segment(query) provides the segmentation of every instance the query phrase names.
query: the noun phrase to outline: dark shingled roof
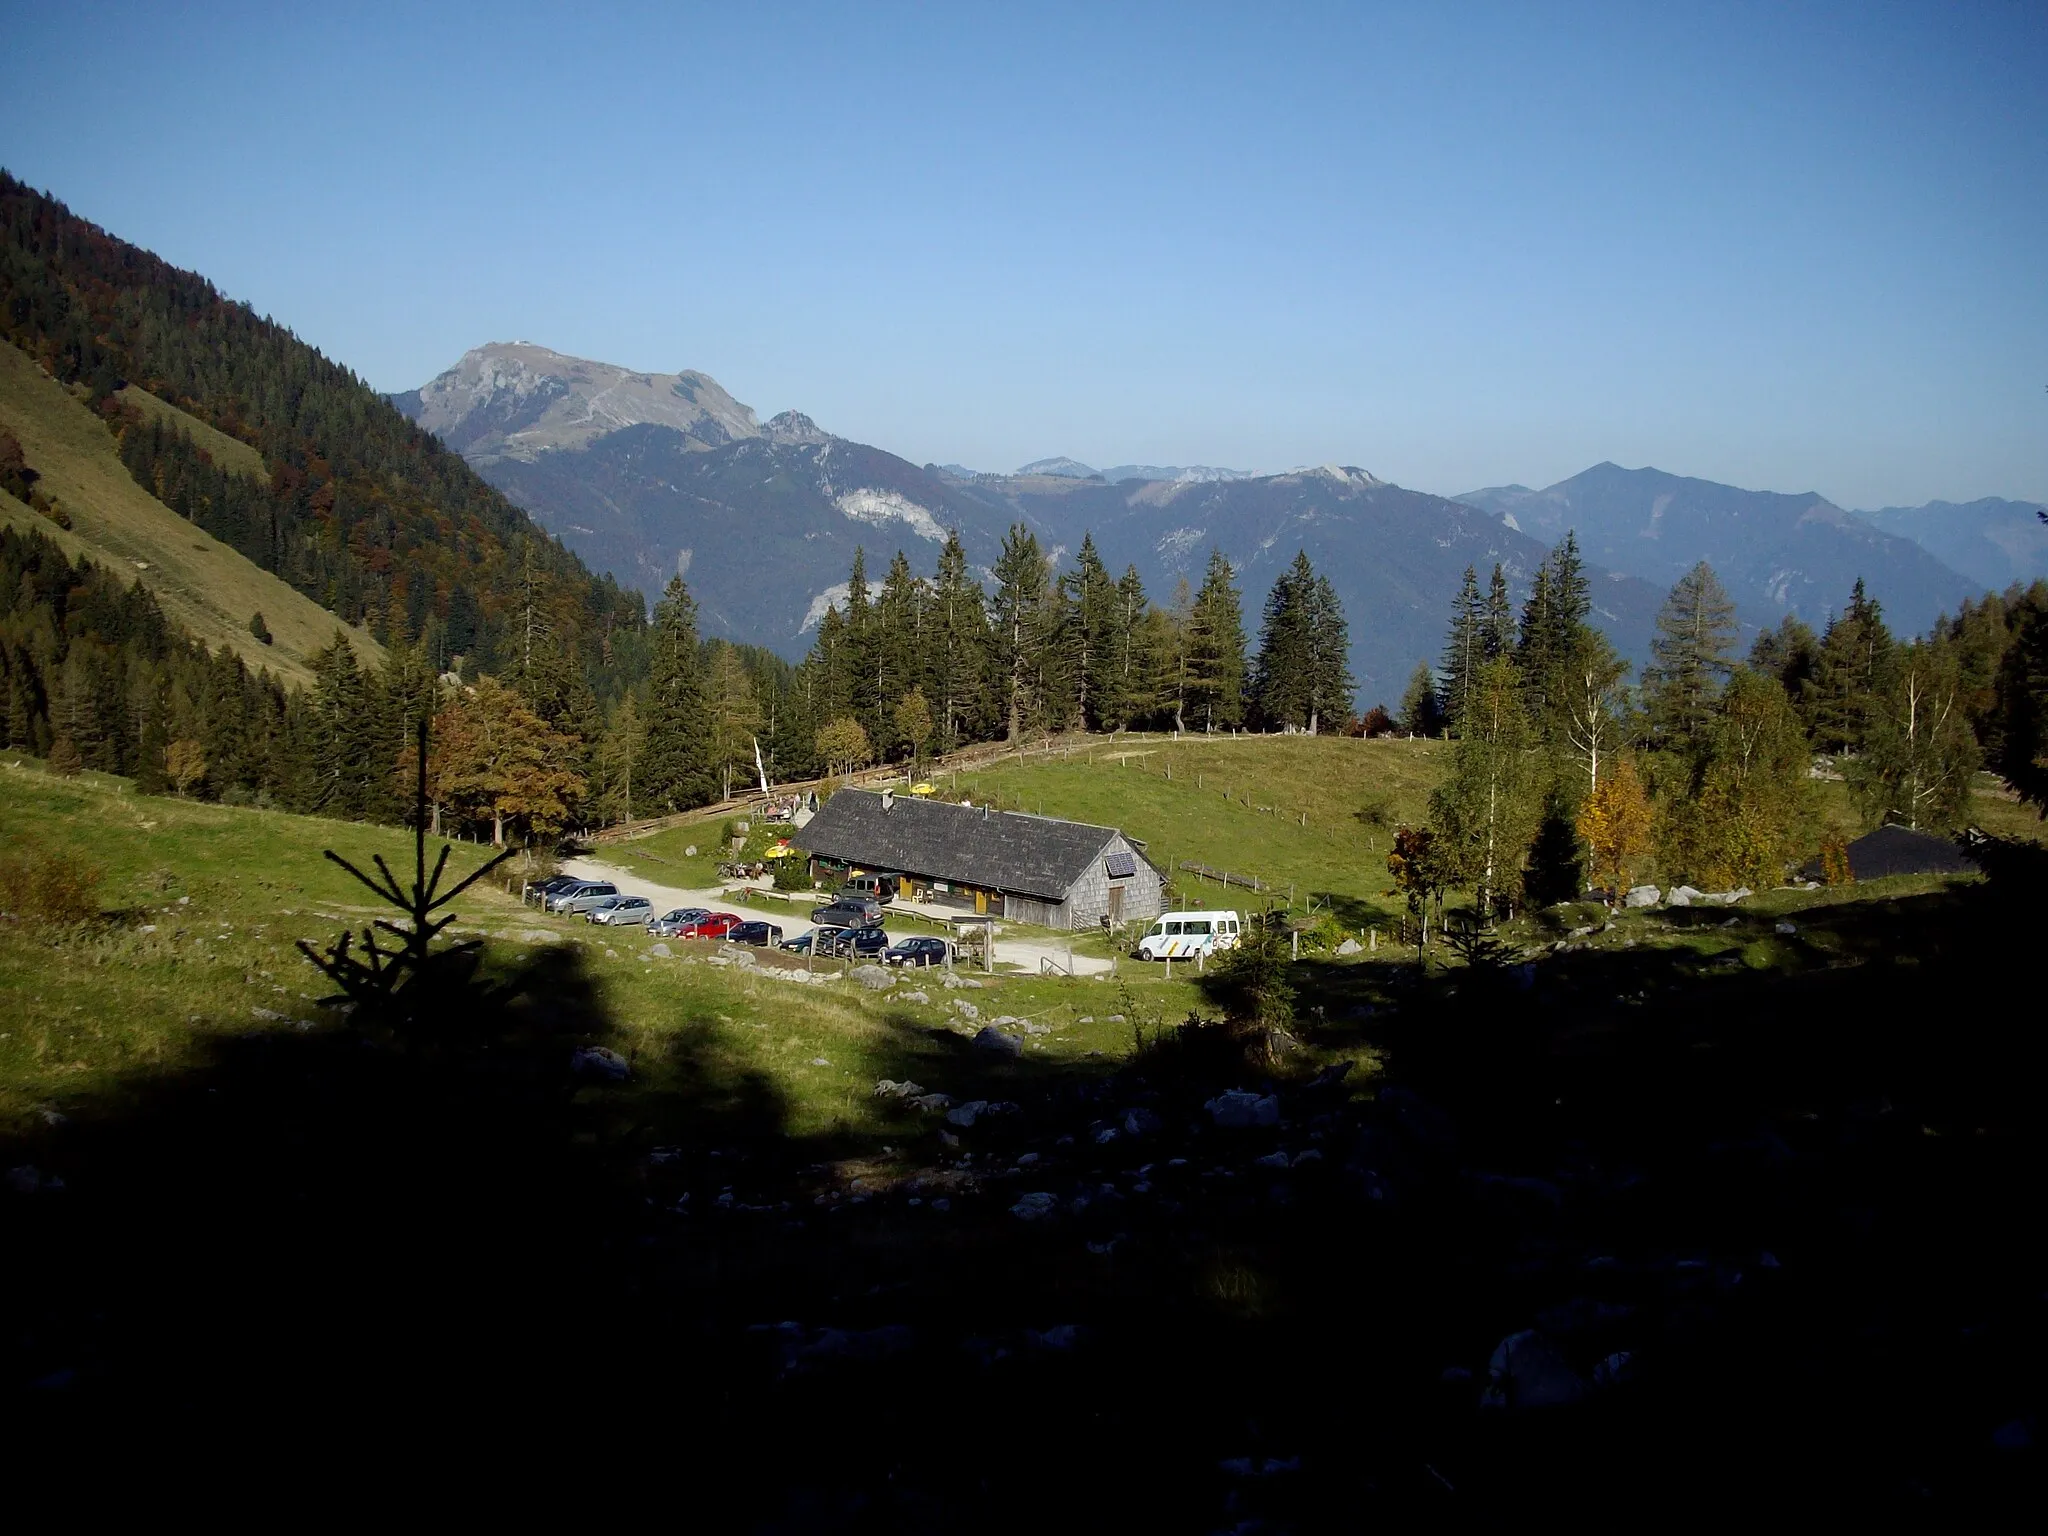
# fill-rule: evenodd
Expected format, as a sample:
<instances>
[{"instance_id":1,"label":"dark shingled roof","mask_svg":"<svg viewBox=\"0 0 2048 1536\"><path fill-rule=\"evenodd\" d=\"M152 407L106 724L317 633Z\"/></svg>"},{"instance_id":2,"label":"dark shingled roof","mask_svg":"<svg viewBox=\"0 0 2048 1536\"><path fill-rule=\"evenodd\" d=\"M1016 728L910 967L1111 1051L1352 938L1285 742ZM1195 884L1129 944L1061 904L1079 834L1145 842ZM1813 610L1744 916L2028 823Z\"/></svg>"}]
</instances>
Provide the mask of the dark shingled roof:
<instances>
[{"instance_id":1,"label":"dark shingled roof","mask_svg":"<svg viewBox=\"0 0 2048 1536\"><path fill-rule=\"evenodd\" d=\"M1948 838L1890 824L1849 843L1846 851L1852 875L1859 881L1903 874L1957 874L1977 872L1979 865Z\"/></svg>"},{"instance_id":2,"label":"dark shingled roof","mask_svg":"<svg viewBox=\"0 0 2048 1536\"><path fill-rule=\"evenodd\" d=\"M832 796L807 825L792 836L791 843L806 853L876 869L923 876L1048 900L1060 901L1117 834L1115 829L1013 812L994 812L897 794L885 810L882 795L843 789Z\"/></svg>"}]
</instances>

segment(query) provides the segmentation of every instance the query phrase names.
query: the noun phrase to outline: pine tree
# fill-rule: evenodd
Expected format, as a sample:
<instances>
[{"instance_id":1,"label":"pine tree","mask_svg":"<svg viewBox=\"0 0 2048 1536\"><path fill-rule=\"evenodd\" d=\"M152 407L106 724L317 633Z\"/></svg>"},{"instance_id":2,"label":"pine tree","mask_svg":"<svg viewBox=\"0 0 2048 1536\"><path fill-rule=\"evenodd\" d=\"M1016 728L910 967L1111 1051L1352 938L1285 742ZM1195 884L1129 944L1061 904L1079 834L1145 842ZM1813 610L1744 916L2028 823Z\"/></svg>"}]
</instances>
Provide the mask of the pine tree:
<instances>
[{"instance_id":1,"label":"pine tree","mask_svg":"<svg viewBox=\"0 0 2048 1536\"><path fill-rule=\"evenodd\" d=\"M1417 664L1402 698L1399 727L1413 737L1429 738L1441 734L1442 718L1435 678L1427 662Z\"/></svg>"},{"instance_id":2,"label":"pine tree","mask_svg":"<svg viewBox=\"0 0 2048 1536\"><path fill-rule=\"evenodd\" d=\"M2048 817L2048 601L2027 603L2015 610L2012 641L2001 660L1996 677L1993 716L1996 745L1990 761L2020 797Z\"/></svg>"},{"instance_id":3,"label":"pine tree","mask_svg":"<svg viewBox=\"0 0 2048 1536\"><path fill-rule=\"evenodd\" d=\"M1482 641L1485 654L1489 660L1512 655L1516 639L1516 629L1508 584L1503 567L1497 562L1493 570L1483 616Z\"/></svg>"},{"instance_id":4,"label":"pine tree","mask_svg":"<svg viewBox=\"0 0 2048 1536\"><path fill-rule=\"evenodd\" d=\"M594 797L601 818L617 824L632 820L637 771L646 749L646 725L633 694L628 693L620 700L596 754L597 776L593 784Z\"/></svg>"},{"instance_id":5,"label":"pine tree","mask_svg":"<svg viewBox=\"0 0 2048 1536\"><path fill-rule=\"evenodd\" d=\"M1253 721L1260 729L1305 728L1312 713L1315 684L1315 640L1312 630L1311 597L1316 577L1304 552L1298 552L1294 563L1277 578L1265 602L1258 653L1252 668L1250 689Z\"/></svg>"},{"instance_id":6,"label":"pine tree","mask_svg":"<svg viewBox=\"0 0 2048 1536\"><path fill-rule=\"evenodd\" d=\"M892 559L873 612L873 634L868 658L874 674L875 713L869 725L871 739L886 757L902 740L894 728L895 703L918 681L918 660L923 650L923 617L928 595L924 584L913 575L905 555L899 550Z\"/></svg>"},{"instance_id":7,"label":"pine tree","mask_svg":"<svg viewBox=\"0 0 2048 1536\"><path fill-rule=\"evenodd\" d=\"M930 695L937 703L937 731L941 750L951 750L964 741L977 738L987 727L989 629L983 590L971 575L957 531L950 531L940 554L933 592Z\"/></svg>"},{"instance_id":8,"label":"pine tree","mask_svg":"<svg viewBox=\"0 0 2048 1536\"><path fill-rule=\"evenodd\" d=\"M1027 728L1045 719L1047 702L1037 690L1046 670L1046 649L1057 642L1057 608L1045 561L1034 533L1022 523L1011 526L994 570L997 588L994 600L991 653L992 671L998 680L1008 740L1017 742Z\"/></svg>"},{"instance_id":9,"label":"pine tree","mask_svg":"<svg viewBox=\"0 0 2048 1536\"><path fill-rule=\"evenodd\" d=\"M1207 732L1232 729L1242 723L1245 663L1245 641L1239 595L1232 582L1233 571L1220 550L1212 550L1203 585L1194 599L1190 614L1186 652L1188 714Z\"/></svg>"},{"instance_id":10,"label":"pine tree","mask_svg":"<svg viewBox=\"0 0 2048 1536\"><path fill-rule=\"evenodd\" d=\"M1478 587L1474 567L1467 565L1461 588L1453 604L1451 622L1442 667L1441 714L1454 728L1468 701L1471 680L1486 657L1485 640L1485 610Z\"/></svg>"},{"instance_id":11,"label":"pine tree","mask_svg":"<svg viewBox=\"0 0 2048 1536\"><path fill-rule=\"evenodd\" d=\"M1310 712L1308 728L1313 735L1327 724L1340 731L1350 724L1357 687L1349 668L1350 650L1348 623L1334 587L1327 576L1317 575L1308 596L1309 628L1312 642Z\"/></svg>"},{"instance_id":12,"label":"pine tree","mask_svg":"<svg viewBox=\"0 0 2048 1536\"><path fill-rule=\"evenodd\" d=\"M1150 716L1156 706L1158 656L1148 654L1146 621L1150 610L1137 569L1131 564L1115 586L1096 694L1101 728L1118 731Z\"/></svg>"},{"instance_id":13,"label":"pine tree","mask_svg":"<svg viewBox=\"0 0 2048 1536\"><path fill-rule=\"evenodd\" d=\"M711 785L711 767L703 681L701 676L695 605L681 576L672 577L656 610L648 690L647 743L640 772L645 804L669 813L707 802Z\"/></svg>"},{"instance_id":14,"label":"pine tree","mask_svg":"<svg viewBox=\"0 0 2048 1536\"><path fill-rule=\"evenodd\" d=\"M1643 678L1651 726L1661 743L1681 753L1690 752L1706 726L1722 681L1733 670L1730 658L1736 630L1733 606L1710 566L1702 560L1674 586L1658 616L1652 646L1654 665L1646 669Z\"/></svg>"},{"instance_id":15,"label":"pine tree","mask_svg":"<svg viewBox=\"0 0 2048 1536\"><path fill-rule=\"evenodd\" d=\"M1884 621L1880 605L1868 595L1860 577L1854 586L1847 610L1831 619L1822 638L1814 668L1812 717L1815 748L1826 753L1855 753L1861 750L1878 697L1890 683L1896 646Z\"/></svg>"},{"instance_id":16,"label":"pine tree","mask_svg":"<svg viewBox=\"0 0 2048 1536\"><path fill-rule=\"evenodd\" d=\"M311 808L328 817L363 820L382 808L385 788L384 766L374 756L378 737L369 681L360 668L346 633L337 628L331 643L307 659L315 677L309 720L312 731L312 760L316 766ZM202 740L207 760L221 773L242 753L239 728L242 719L240 691L233 672L224 671L215 698L211 729Z\"/></svg>"},{"instance_id":17,"label":"pine tree","mask_svg":"<svg viewBox=\"0 0 2048 1536\"><path fill-rule=\"evenodd\" d=\"M921 688L915 688L899 701L893 713L893 721L898 737L909 747L912 778L917 776L925 746L934 730L931 710Z\"/></svg>"},{"instance_id":18,"label":"pine tree","mask_svg":"<svg viewBox=\"0 0 2048 1536\"><path fill-rule=\"evenodd\" d=\"M1107 574L1089 532L1085 533L1074 570L1062 578L1068 633L1065 647L1070 661L1069 673L1074 686L1072 715L1084 728L1102 729L1116 711L1119 589Z\"/></svg>"}]
</instances>

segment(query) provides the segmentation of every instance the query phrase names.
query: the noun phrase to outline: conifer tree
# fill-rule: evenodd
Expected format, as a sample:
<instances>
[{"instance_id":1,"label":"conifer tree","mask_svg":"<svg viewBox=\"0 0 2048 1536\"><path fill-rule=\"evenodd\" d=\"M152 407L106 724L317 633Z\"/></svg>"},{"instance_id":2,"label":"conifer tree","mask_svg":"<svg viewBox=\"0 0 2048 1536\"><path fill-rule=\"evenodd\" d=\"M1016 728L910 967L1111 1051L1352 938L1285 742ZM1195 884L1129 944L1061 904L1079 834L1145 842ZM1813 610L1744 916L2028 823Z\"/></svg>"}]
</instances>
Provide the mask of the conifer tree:
<instances>
[{"instance_id":1,"label":"conifer tree","mask_svg":"<svg viewBox=\"0 0 2048 1536\"><path fill-rule=\"evenodd\" d=\"M1399 727L1411 736L1427 738L1439 735L1442 729L1442 717L1438 692L1433 672L1427 662L1420 662L1413 673L1402 698Z\"/></svg>"},{"instance_id":2,"label":"conifer tree","mask_svg":"<svg viewBox=\"0 0 2048 1536\"><path fill-rule=\"evenodd\" d=\"M1701 561L1674 586L1658 616L1652 645L1653 665L1642 675L1651 726L1661 744L1682 754L1691 751L1706 726L1722 682L1733 670L1730 658L1736 630L1734 607L1708 563Z\"/></svg>"},{"instance_id":3,"label":"conifer tree","mask_svg":"<svg viewBox=\"0 0 2048 1536\"><path fill-rule=\"evenodd\" d=\"M312 761L316 768L309 809L336 818L364 819L382 809L386 799L385 766L377 761L376 711L371 708L371 681L361 670L346 633L337 629L330 643L307 659L315 677L309 716ZM243 752L241 699L237 679L239 661L219 671L210 728L202 740L207 758L222 770Z\"/></svg>"},{"instance_id":4,"label":"conifer tree","mask_svg":"<svg viewBox=\"0 0 2048 1536\"><path fill-rule=\"evenodd\" d=\"M899 550L893 557L873 611L873 631L868 660L873 670L874 714L868 726L874 745L886 756L901 741L894 725L894 707L906 691L917 683L924 638L922 632L927 594L924 583L914 576L905 555Z\"/></svg>"},{"instance_id":5,"label":"conifer tree","mask_svg":"<svg viewBox=\"0 0 2048 1536\"><path fill-rule=\"evenodd\" d=\"M1103 565L1090 533L1085 533L1074 570L1062 578L1068 632L1065 646L1071 663L1068 669L1074 688L1072 715L1083 727L1099 729L1115 710L1117 629L1120 592Z\"/></svg>"},{"instance_id":6,"label":"conifer tree","mask_svg":"<svg viewBox=\"0 0 2048 1536\"><path fill-rule=\"evenodd\" d=\"M646 747L645 723L634 695L629 692L621 699L602 738L595 757L596 773L591 787L600 818L617 824L633 820L637 771Z\"/></svg>"},{"instance_id":7,"label":"conifer tree","mask_svg":"<svg viewBox=\"0 0 2048 1536\"><path fill-rule=\"evenodd\" d=\"M930 694L937 704L937 733L941 750L949 750L986 730L989 635L984 593L971 575L957 531L950 531L940 554L932 599L932 630Z\"/></svg>"},{"instance_id":8,"label":"conifer tree","mask_svg":"<svg viewBox=\"0 0 2048 1536\"><path fill-rule=\"evenodd\" d=\"M1316 680L1311 597L1316 578L1304 551L1298 552L1295 560L1275 581L1265 602L1258 653L1251 672L1250 687L1253 721L1260 729L1306 728L1312 713Z\"/></svg>"},{"instance_id":9,"label":"conifer tree","mask_svg":"<svg viewBox=\"0 0 2048 1536\"><path fill-rule=\"evenodd\" d=\"M670 813L706 802L711 785L710 755L694 602L680 576L672 577L655 612L648 692L647 742L640 773L646 805Z\"/></svg>"},{"instance_id":10,"label":"conifer tree","mask_svg":"<svg viewBox=\"0 0 2048 1536\"><path fill-rule=\"evenodd\" d=\"M1996 675L1993 714L1994 747L1990 762L2018 795L2048 817L2048 601L2030 601L2016 607L2011 643L2003 655Z\"/></svg>"},{"instance_id":11,"label":"conifer tree","mask_svg":"<svg viewBox=\"0 0 2048 1536\"><path fill-rule=\"evenodd\" d=\"M1130 565L1111 593L1111 608L1096 692L1099 724L1104 730L1121 730L1150 715L1156 703L1158 656L1148 653L1149 636L1146 624L1149 608L1136 566Z\"/></svg>"},{"instance_id":12,"label":"conifer tree","mask_svg":"<svg viewBox=\"0 0 2048 1536\"><path fill-rule=\"evenodd\" d=\"M1508 583L1502 566L1497 562L1493 569L1483 617L1482 637L1484 651L1488 660L1513 654L1516 638L1516 629Z\"/></svg>"},{"instance_id":13,"label":"conifer tree","mask_svg":"<svg viewBox=\"0 0 2048 1536\"><path fill-rule=\"evenodd\" d=\"M1326 575L1317 575L1308 594L1309 628L1312 642L1311 667L1312 684L1308 728L1313 734L1327 724L1340 731L1349 726L1357 688L1349 668L1350 648L1348 623L1333 585Z\"/></svg>"},{"instance_id":14,"label":"conifer tree","mask_svg":"<svg viewBox=\"0 0 2048 1536\"><path fill-rule=\"evenodd\" d=\"M1857 579L1846 610L1832 618L1823 635L1814 667L1812 716L1815 747L1822 752L1852 754L1861 750L1878 697L1889 685L1896 646L1884 621L1880 605L1868 596L1863 580Z\"/></svg>"},{"instance_id":15,"label":"conifer tree","mask_svg":"<svg viewBox=\"0 0 2048 1536\"><path fill-rule=\"evenodd\" d=\"M1229 561L1213 548L1202 587L1195 597L1190 612L1186 645L1187 713L1206 732L1231 729L1242 723L1246 660L1240 600Z\"/></svg>"},{"instance_id":16,"label":"conifer tree","mask_svg":"<svg viewBox=\"0 0 2048 1536\"><path fill-rule=\"evenodd\" d=\"M994 571L997 585L993 608L991 670L998 681L1008 741L1020 740L1025 729L1046 719L1048 702L1039 690L1047 669L1047 650L1058 642L1058 605L1037 538L1026 525L1019 523L1010 528Z\"/></svg>"},{"instance_id":17,"label":"conifer tree","mask_svg":"<svg viewBox=\"0 0 2048 1536\"><path fill-rule=\"evenodd\" d=\"M1453 601L1451 622L1442 667L1441 714L1453 727L1466 705L1473 676L1486 658L1485 609L1478 587L1475 569L1468 564L1458 596Z\"/></svg>"}]
</instances>

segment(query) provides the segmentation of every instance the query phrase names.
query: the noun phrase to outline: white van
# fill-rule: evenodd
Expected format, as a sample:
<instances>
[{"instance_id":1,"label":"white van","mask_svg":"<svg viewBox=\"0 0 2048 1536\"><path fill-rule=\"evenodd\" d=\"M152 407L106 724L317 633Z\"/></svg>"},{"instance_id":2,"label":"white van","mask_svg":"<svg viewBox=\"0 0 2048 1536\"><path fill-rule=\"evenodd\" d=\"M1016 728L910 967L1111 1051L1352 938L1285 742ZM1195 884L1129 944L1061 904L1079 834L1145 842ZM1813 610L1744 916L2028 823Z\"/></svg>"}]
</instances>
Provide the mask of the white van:
<instances>
[{"instance_id":1,"label":"white van","mask_svg":"<svg viewBox=\"0 0 2048 1536\"><path fill-rule=\"evenodd\" d=\"M1241 930L1240 914L1236 911L1184 911L1163 915L1141 938L1138 948L1139 956L1144 960L1191 959L1234 947L1238 943Z\"/></svg>"}]
</instances>

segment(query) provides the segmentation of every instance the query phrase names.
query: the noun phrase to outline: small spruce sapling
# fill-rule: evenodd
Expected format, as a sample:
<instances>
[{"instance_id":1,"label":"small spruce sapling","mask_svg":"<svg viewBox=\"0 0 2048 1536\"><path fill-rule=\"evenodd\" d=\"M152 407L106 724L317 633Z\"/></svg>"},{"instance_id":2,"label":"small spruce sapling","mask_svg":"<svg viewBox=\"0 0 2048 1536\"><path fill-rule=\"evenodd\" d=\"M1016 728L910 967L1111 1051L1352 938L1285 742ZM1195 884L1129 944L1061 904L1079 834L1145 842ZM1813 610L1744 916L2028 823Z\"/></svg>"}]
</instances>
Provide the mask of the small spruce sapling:
<instances>
[{"instance_id":1,"label":"small spruce sapling","mask_svg":"<svg viewBox=\"0 0 2048 1536\"><path fill-rule=\"evenodd\" d=\"M362 929L360 949L354 946L355 935L346 931L323 952L301 939L296 947L340 989L336 995L319 1000L325 1005L352 1004L375 1022L418 1024L424 1021L434 1025L457 1025L475 1016L477 1004L491 999L471 986L483 943L475 938L436 949L432 942L458 918L453 912L434 914L519 851L508 847L443 893L438 892L452 846L444 843L430 875L426 863L428 724L423 716L417 724L417 773L414 812L416 867L410 890L400 885L380 854L373 857L381 879L374 879L330 848L324 855L403 914L403 923L380 919ZM380 943L379 932L399 941L389 947Z\"/></svg>"}]
</instances>

